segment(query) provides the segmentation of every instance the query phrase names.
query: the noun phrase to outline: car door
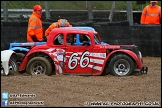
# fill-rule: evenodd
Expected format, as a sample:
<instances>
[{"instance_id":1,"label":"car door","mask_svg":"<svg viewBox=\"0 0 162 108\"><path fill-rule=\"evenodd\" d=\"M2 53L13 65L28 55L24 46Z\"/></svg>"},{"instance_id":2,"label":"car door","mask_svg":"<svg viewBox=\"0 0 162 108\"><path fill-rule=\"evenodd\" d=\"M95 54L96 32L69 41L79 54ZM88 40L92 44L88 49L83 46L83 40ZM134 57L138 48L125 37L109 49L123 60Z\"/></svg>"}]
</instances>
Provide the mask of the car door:
<instances>
[{"instance_id":1,"label":"car door","mask_svg":"<svg viewBox=\"0 0 162 108\"><path fill-rule=\"evenodd\" d=\"M91 40L88 40L86 35L82 35L82 38L80 33L80 36L76 36L79 34L73 34L73 38L74 42L73 44L67 44L66 48L65 59L65 74L72 74L87 75L91 75L92 73L93 61L91 57L91 52L93 52L93 47L91 43L90 45L91 41ZM80 41L80 45L76 44L76 40L78 40L77 38L81 39L78 41ZM85 41L89 41L90 42L85 42ZM90 39L89 36L87 37ZM84 37L85 39L85 40L83 39ZM90 44L87 44L88 43Z\"/></svg>"},{"instance_id":2,"label":"car door","mask_svg":"<svg viewBox=\"0 0 162 108\"><path fill-rule=\"evenodd\" d=\"M65 43L64 45L65 41L64 43L65 39L64 41L65 36L64 38L65 35L61 33L57 34L58 35L54 38L53 42L53 46L52 45L51 48L53 47L54 48L54 53L53 51L54 55L54 58L56 73L63 74L65 71L65 65L64 61L65 55Z\"/></svg>"}]
</instances>

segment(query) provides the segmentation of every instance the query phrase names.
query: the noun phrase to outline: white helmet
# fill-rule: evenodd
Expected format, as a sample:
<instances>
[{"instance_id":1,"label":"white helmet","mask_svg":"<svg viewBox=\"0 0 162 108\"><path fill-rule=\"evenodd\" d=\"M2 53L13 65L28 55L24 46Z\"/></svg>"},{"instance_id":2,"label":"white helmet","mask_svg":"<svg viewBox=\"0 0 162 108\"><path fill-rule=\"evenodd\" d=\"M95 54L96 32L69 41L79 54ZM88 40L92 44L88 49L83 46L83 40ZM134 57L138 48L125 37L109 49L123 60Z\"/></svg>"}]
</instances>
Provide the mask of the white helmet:
<instances>
[{"instance_id":1,"label":"white helmet","mask_svg":"<svg viewBox=\"0 0 162 108\"><path fill-rule=\"evenodd\" d=\"M59 27L67 27L68 25L68 23L66 19L60 19L59 22Z\"/></svg>"},{"instance_id":2,"label":"white helmet","mask_svg":"<svg viewBox=\"0 0 162 108\"><path fill-rule=\"evenodd\" d=\"M155 2L156 2L157 5L158 3L158 1L150 1L150 3Z\"/></svg>"}]
</instances>

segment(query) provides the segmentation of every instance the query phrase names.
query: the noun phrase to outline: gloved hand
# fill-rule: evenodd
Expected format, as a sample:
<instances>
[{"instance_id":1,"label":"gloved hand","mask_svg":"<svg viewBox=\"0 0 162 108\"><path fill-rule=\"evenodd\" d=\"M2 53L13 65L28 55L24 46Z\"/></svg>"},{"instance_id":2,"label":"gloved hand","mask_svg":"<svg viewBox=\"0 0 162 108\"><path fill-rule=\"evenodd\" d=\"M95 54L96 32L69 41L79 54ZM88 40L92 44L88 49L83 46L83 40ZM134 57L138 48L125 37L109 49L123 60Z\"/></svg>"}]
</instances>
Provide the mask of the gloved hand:
<instances>
[{"instance_id":1,"label":"gloved hand","mask_svg":"<svg viewBox=\"0 0 162 108\"><path fill-rule=\"evenodd\" d=\"M35 42L39 42L39 41L34 34L32 37L31 35L32 40Z\"/></svg>"}]
</instances>

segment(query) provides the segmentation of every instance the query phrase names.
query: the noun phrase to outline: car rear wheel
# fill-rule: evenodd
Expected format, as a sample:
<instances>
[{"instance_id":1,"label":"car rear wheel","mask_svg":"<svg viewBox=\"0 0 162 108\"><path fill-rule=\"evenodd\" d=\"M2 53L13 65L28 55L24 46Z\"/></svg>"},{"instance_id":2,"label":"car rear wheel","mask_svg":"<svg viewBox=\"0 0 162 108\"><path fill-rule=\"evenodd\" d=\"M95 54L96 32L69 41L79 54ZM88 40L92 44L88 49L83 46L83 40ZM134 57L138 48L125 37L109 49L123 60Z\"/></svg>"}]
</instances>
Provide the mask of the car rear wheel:
<instances>
[{"instance_id":1,"label":"car rear wheel","mask_svg":"<svg viewBox=\"0 0 162 108\"><path fill-rule=\"evenodd\" d=\"M123 54L118 55L114 56L110 62L110 74L117 76L127 76L132 75L134 68L134 63L132 59L128 56Z\"/></svg>"},{"instance_id":2,"label":"car rear wheel","mask_svg":"<svg viewBox=\"0 0 162 108\"><path fill-rule=\"evenodd\" d=\"M9 74L12 75L16 73L17 71L18 73L18 65L16 61L12 56L9 60Z\"/></svg>"},{"instance_id":3,"label":"car rear wheel","mask_svg":"<svg viewBox=\"0 0 162 108\"><path fill-rule=\"evenodd\" d=\"M35 57L31 59L28 63L26 68L26 72L32 75L42 74L51 75L52 73L52 68L51 64L48 59L47 59L43 57Z\"/></svg>"}]
</instances>

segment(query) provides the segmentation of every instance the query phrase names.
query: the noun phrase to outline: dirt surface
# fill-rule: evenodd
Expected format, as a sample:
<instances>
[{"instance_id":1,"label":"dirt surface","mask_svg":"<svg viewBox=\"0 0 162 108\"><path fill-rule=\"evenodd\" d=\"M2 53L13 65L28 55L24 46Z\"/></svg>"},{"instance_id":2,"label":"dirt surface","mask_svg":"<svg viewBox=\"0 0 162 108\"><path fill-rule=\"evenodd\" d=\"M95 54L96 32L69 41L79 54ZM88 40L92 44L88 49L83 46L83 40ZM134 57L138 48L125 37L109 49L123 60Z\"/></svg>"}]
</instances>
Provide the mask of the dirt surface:
<instances>
[{"instance_id":1,"label":"dirt surface","mask_svg":"<svg viewBox=\"0 0 162 108\"><path fill-rule=\"evenodd\" d=\"M28 107L42 106L49 107L80 107L96 105L101 106L101 104L108 107L125 105L128 104L135 104L131 106L137 106L144 105L148 106L155 105L155 107L161 107L161 57L144 57L144 63L149 69L147 74L141 75L137 73L131 76L121 77L114 76L110 75L104 76L82 76L60 75L55 75L49 76L43 75L31 76L27 74L18 74L6 76L1 76L1 92L8 92L10 96L8 100L10 102L14 101L18 102L23 101L27 102L32 101L38 101L36 102L42 105L25 105ZM16 94L19 96L24 94L30 94L36 97L32 97L26 98L25 97L19 98L15 97L11 98L12 94ZM24 105L8 105L11 106L17 107L15 106L26 106Z\"/></svg>"}]
</instances>

